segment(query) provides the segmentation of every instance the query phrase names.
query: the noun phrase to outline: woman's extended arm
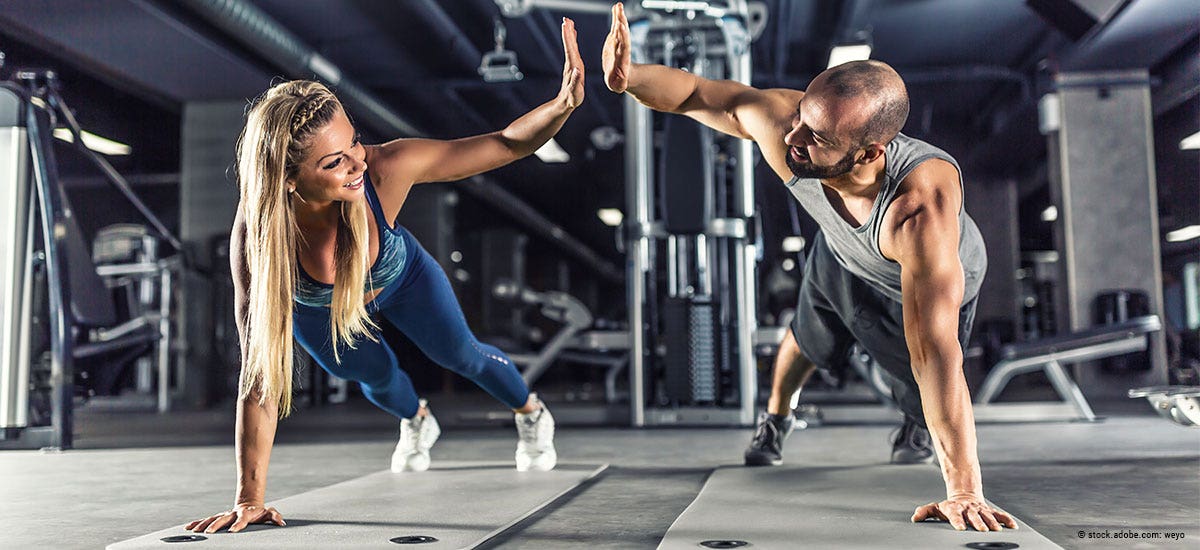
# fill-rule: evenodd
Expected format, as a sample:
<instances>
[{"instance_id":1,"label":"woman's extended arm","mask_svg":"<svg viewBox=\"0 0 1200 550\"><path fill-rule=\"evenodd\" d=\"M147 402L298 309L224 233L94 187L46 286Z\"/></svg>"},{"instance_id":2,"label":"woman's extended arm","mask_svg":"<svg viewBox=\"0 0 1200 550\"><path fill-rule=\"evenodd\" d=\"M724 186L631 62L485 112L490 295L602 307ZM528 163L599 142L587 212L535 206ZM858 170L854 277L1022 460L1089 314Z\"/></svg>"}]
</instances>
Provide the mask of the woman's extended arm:
<instances>
[{"instance_id":1,"label":"woman's extended arm","mask_svg":"<svg viewBox=\"0 0 1200 550\"><path fill-rule=\"evenodd\" d=\"M563 18L562 33L565 59L561 89L556 97L522 116L500 131L453 140L419 139L399 139L376 147L369 160L373 174L380 174L382 179L404 185L427 182L459 180L503 166L533 153L557 133L569 116L584 98L584 66L578 50L573 20Z\"/></svg>"}]
</instances>

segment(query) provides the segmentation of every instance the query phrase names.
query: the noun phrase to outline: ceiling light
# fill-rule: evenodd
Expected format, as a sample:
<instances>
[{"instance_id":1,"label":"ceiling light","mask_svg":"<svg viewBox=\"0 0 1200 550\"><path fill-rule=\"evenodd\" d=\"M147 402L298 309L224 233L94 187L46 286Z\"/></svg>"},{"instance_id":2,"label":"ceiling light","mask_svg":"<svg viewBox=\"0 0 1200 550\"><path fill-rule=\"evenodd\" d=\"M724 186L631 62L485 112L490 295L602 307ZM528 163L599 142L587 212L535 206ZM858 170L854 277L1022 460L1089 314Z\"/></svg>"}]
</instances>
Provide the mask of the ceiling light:
<instances>
[{"instance_id":1,"label":"ceiling light","mask_svg":"<svg viewBox=\"0 0 1200 550\"><path fill-rule=\"evenodd\" d=\"M1059 213L1057 208L1055 205L1051 205L1042 211L1041 216L1041 220L1045 222L1052 222L1057 220Z\"/></svg>"},{"instance_id":2,"label":"ceiling light","mask_svg":"<svg viewBox=\"0 0 1200 550\"><path fill-rule=\"evenodd\" d=\"M112 156L120 156L129 155L133 152L131 146L96 135L86 131L82 131L83 144L89 149L102 154ZM71 131L66 128L58 128L53 131L53 137L69 143L74 143L74 137Z\"/></svg>"},{"instance_id":3,"label":"ceiling light","mask_svg":"<svg viewBox=\"0 0 1200 550\"><path fill-rule=\"evenodd\" d=\"M642 7L646 9L683 10L693 10L702 11L708 9L710 4L706 1L659 0L643 0Z\"/></svg>"},{"instance_id":4,"label":"ceiling light","mask_svg":"<svg viewBox=\"0 0 1200 550\"><path fill-rule=\"evenodd\" d=\"M570 160L568 153L559 146L556 141L552 138L537 150L534 154L541 160L546 163L564 163Z\"/></svg>"},{"instance_id":5,"label":"ceiling light","mask_svg":"<svg viewBox=\"0 0 1200 550\"><path fill-rule=\"evenodd\" d=\"M1197 132L1181 140L1180 145L1180 150L1193 150L1200 149L1200 132Z\"/></svg>"},{"instance_id":6,"label":"ceiling light","mask_svg":"<svg viewBox=\"0 0 1200 550\"><path fill-rule=\"evenodd\" d=\"M833 47L831 51L828 66L830 68L852 61L865 60L869 59L872 49L869 44L862 43L860 44L846 44Z\"/></svg>"},{"instance_id":7,"label":"ceiling light","mask_svg":"<svg viewBox=\"0 0 1200 550\"><path fill-rule=\"evenodd\" d=\"M616 208L603 208L598 210L597 214L605 225L613 227L619 226L623 220L623 214L621 210Z\"/></svg>"},{"instance_id":8,"label":"ceiling light","mask_svg":"<svg viewBox=\"0 0 1200 550\"><path fill-rule=\"evenodd\" d=\"M1193 225L1172 231L1166 234L1166 240L1169 242L1181 242L1200 237L1200 225Z\"/></svg>"},{"instance_id":9,"label":"ceiling light","mask_svg":"<svg viewBox=\"0 0 1200 550\"><path fill-rule=\"evenodd\" d=\"M790 236L783 239L782 246L784 252L794 253L799 252L804 249L805 243L805 239L801 236Z\"/></svg>"}]
</instances>

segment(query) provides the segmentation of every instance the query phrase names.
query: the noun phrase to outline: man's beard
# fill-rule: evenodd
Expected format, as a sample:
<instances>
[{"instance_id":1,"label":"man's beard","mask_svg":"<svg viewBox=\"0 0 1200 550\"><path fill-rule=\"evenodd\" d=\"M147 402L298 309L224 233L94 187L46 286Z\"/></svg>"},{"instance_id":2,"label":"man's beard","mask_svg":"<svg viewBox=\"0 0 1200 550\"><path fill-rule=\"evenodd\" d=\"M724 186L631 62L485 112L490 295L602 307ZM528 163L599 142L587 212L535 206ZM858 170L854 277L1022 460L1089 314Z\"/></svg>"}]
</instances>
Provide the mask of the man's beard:
<instances>
[{"instance_id":1,"label":"man's beard","mask_svg":"<svg viewBox=\"0 0 1200 550\"><path fill-rule=\"evenodd\" d=\"M852 170L855 163L854 155L855 149L848 152L846 156L831 166L821 166L816 164L810 160L807 162L799 162L794 159L789 148L788 154L785 157L787 165L794 175L801 178L831 179L848 173Z\"/></svg>"}]
</instances>

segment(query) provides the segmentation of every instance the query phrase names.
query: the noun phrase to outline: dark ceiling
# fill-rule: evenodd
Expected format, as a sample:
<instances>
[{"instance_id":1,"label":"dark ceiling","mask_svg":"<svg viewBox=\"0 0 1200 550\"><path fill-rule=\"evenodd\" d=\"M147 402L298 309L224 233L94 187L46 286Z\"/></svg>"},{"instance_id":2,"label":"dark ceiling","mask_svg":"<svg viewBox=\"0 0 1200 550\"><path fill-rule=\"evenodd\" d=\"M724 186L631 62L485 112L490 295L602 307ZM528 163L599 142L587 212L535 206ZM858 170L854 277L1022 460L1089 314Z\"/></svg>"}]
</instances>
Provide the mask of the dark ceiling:
<instances>
[{"instance_id":1,"label":"dark ceiling","mask_svg":"<svg viewBox=\"0 0 1200 550\"><path fill-rule=\"evenodd\" d=\"M1045 195L1045 140L1038 132L1036 102L1054 71L1147 68L1152 73L1162 229L1200 223L1200 164L1197 151L1179 151L1178 141L1200 129L1200 0L884 0L812 1L766 0L767 21L752 49L754 85L802 87L825 66L831 44L866 35L874 46L872 57L893 64L907 80L914 107L905 132L938 144L960 159L967 178L1017 177L1027 202L1036 203ZM588 66L588 98L557 137L572 161L552 166L531 158L497 171L492 178L596 251L620 265L612 231L597 219L598 207L624 207L623 152L598 150L588 137L599 126L623 127L622 101L603 87L599 52L610 22L604 13L535 8L522 17L502 18L508 30L507 48L516 52L525 80L514 83L485 83L476 72L481 54L493 48L493 20L502 14L495 0L251 0L255 5L419 130L434 137L456 137L495 130L557 93L561 71L560 17L571 16L577 23L581 51ZM177 143L178 117L183 102L253 97L287 71L203 19L185 2L146 0L0 0L0 45L11 65L52 64L59 68L82 123L132 144L136 156L169 157L162 145ZM765 169L759 179L759 203L768 225L787 223L786 196ZM131 172L167 172L178 169L177 158L121 160ZM1097 21L1079 26L1079 6L1088 6ZM605 3L579 0L574 5L592 9Z\"/></svg>"}]
</instances>

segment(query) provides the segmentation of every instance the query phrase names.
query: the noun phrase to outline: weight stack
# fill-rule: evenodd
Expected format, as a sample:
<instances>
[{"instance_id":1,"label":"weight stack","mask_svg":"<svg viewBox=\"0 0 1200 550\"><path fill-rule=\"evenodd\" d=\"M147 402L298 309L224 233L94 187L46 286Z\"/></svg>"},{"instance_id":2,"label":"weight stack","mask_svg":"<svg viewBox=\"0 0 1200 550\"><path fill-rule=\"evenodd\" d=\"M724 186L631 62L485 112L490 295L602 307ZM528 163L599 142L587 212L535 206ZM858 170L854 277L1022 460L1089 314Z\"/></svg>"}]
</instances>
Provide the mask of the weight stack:
<instances>
[{"instance_id":1,"label":"weight stack","mask_svg":"<svg viewBox=\"0 0 1200 550\"><path fill-rule=\"evenodd\" d=\"M676 404L690 404L711 403L717 400L718 389L717 348L715 344L715 310L710 298L668 298L664 305L664 321L666 330L665 387L667 398Z\"/></svg>"}]
</instances>

